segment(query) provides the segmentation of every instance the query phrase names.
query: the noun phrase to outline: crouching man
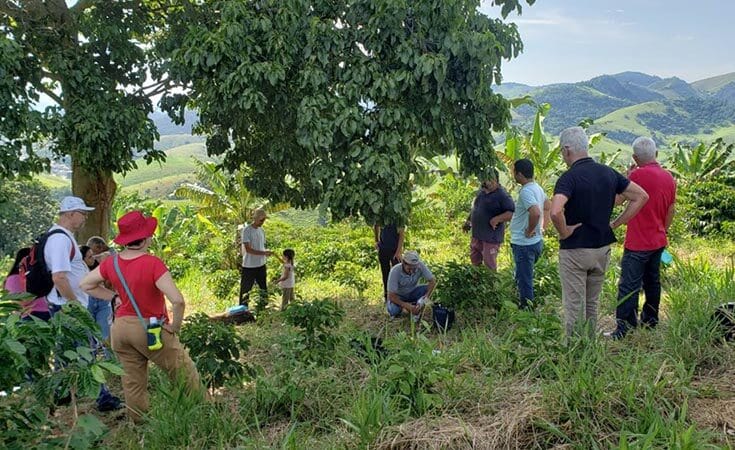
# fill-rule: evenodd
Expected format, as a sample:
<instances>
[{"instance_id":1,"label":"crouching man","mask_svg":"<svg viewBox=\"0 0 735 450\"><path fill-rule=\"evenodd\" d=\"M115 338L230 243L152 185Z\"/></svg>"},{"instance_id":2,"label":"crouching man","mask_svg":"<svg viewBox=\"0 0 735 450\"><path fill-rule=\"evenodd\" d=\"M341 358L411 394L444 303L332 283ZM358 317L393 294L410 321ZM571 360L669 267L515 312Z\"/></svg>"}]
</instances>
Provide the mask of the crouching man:
<instances>
[{"instance_id":1,"label":"crouching man","mask_svg":"<svg viewBox=\"0 0 735 450\"><path fill-rule=\"evenodd\" d=\"M401 263L394 265L389 273L387 286L388 298L386 306L388 312L391 317L399 317L404 309L409 312L414 320L418 320L425 304L430 299L436 285L435 277L420 259L416 251L407 251L403 253ZM421 279L425 280L427 284L418 284ZM419 302L423 297L425 301Z\"/></svg>"}]
</instances>

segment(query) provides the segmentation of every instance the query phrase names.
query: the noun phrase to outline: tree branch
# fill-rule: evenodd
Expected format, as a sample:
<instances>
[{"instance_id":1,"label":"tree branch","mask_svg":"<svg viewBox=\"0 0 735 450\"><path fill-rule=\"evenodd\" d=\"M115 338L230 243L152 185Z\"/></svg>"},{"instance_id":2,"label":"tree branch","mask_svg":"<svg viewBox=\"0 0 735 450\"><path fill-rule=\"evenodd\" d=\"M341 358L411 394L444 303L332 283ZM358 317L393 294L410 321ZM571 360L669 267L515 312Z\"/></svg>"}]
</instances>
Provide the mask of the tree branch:
<instances>
[{"instance_id":1,"label":"tree branch","mask_svg":"<svg viewBox=\"0 0 735 450\"><path fill-rule=\"evenodd\" d=\"M60 82L61 80L61 78L56 74L49 72L45 70L41 70L41 74L44 78L48 78L55 81Z\"/></svg>"},{"instance_id":2,"label":"tree branch","mask_svg":"<svg viewBox=\"0 0 735 450\"><path fill-rule=\"evenodd\" d=\"M41 85L35 87L56 102L59 106L63 106L63 100L60 96L49 89L45 86Z\"/></svg>"}]
</instances>

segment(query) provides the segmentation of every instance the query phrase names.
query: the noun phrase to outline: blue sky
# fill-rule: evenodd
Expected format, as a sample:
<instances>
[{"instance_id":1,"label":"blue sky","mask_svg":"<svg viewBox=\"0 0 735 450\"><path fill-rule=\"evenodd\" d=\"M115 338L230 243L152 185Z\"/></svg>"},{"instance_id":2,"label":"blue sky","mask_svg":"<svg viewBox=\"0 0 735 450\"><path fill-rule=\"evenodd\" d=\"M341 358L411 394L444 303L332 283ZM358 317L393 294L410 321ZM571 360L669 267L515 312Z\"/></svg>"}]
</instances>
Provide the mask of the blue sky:
<instances>
[{"instance_id":1,"label":"blue sky","mask_svg":"<svg viewBox=\"0 0 735 450\"><path fill-rule=\"evenodd\" d=\"M632 71L637 71L664 77L676 76L690 82L735 71L735 0L537 0L533 6L524 5L522 16L512 13L507 20L517 23L524 45L524 52L516 59L502 63L503 81L535 85L586 80L598 75ZM493 17L499 16L499 8L492 6L490 0L483 0L480 10Z\"/></svg>"}]
</instances>

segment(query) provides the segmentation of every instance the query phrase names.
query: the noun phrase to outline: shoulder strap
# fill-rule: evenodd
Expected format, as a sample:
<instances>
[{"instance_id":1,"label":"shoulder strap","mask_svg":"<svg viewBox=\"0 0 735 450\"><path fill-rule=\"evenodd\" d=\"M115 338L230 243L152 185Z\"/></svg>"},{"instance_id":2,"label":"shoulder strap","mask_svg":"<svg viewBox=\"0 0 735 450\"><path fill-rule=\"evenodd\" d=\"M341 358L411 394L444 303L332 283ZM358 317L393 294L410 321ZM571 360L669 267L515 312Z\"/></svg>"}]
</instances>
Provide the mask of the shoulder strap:
<instances>
[{"instance_id":1,"label":"shoulder strap","mask_svg":"<svg viewBox=\"0 0 735 450\"><path fill-rule=\"evenodd\" d=\"M114 268L119 279L125 291L127 296L131 302L134 308L144 330L147 330L146 324L138 307L136 302L122 273L120 269L118 260L120 255L116 254L115 253L113 261Z\"/></svg>"},{"instance_id":2,"label":"shoulder strap","mask_svg":"<svg viewBox=\"0 0 735 450\"><path fill-rule=\"evenodd\" d=\"M59 228L57 228L50 231L46 234L43 247L45 248L46 243L49 237L50 237L55 234L60 234L58 233L64 234L68 239L72 240L70 236L63 230ZM74 257L75 253L75 248L73 240L71 243L72 243L70 254L70 259L71 261Z\"/></svg>"}]
</instances>

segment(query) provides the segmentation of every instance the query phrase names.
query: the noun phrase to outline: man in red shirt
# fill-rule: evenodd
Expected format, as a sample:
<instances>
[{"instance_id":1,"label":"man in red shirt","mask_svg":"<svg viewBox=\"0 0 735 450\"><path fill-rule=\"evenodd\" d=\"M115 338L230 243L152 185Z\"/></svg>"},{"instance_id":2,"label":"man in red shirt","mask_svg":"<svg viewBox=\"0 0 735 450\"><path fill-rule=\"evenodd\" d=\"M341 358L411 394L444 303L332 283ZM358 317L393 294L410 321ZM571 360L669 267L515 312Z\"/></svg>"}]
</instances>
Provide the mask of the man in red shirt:
<instances>
[{"instance_id":1,"label":"man in red shirt","mask_svg":"<svg viewBox=\"0 0 735 450\"><path fill-rule=\"evenodd\" d=\"M638 296L642 286L645 295L645 302L641 311L640 323L653 328L658 322L658 314L661 291L660 276L660 265L661 255L667 244L667 232L672 222L675 211L676 184L671 174L662 168L656 160L657 152L655 141L647 137L639 137L633 143L633 157L635 164L629 172L629 179L642 187L649 196L649 200L627 226L623 256L621 262L621 274L618 289L618 305L616 309L616 330L605 335L619 340L632 328L638 326Z\"/></svg>"}]
</instances>

